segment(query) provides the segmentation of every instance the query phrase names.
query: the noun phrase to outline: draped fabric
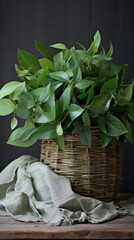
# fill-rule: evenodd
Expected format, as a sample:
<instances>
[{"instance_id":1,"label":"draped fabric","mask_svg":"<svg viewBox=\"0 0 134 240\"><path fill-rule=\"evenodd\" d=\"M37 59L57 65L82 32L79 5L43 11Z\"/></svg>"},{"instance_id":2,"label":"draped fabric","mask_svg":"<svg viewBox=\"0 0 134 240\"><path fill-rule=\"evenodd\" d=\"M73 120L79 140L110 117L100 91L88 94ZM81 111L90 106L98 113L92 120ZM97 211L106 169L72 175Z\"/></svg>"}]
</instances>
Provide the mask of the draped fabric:
<instances>
[{"instance_id":1,"label":"draped fabric","mask_svg":"<svg viewBox=\"0 0 134 240\"><path fill-rule=\"evenodd\" d=\"M98 223L111 220L118 216L120 212L117 207L113 202L108 203L100 201L96 199L79 195L72 191L71 185L69 180L63 176L59 176L49 169L49 167L32 156L25 155L18 158L9 164L0 174L0 215L9 215L18 220L28 222L43 221L51 225L70 225L74 223L88 222L93 223ZM124 209L124 202L121 202L122 205Z\"/></svg>"}]
</instances>

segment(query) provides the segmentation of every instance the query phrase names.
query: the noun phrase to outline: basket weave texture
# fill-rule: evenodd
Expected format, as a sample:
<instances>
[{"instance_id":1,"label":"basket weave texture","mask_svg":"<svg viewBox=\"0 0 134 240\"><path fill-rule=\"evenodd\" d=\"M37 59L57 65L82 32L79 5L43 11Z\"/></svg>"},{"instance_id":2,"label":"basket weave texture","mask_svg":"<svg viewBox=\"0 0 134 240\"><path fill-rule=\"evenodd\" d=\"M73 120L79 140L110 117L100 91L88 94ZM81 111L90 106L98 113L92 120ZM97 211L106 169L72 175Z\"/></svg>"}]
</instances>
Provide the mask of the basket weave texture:
<instances>
[{"instance_id":1,"label":"basket weave texture","mask_svg":"<svg viewBox=\"0 0 134 240\"><path fill-rule=\"evenodd\" d=\"M52 141L42 141L41 148L41 153L40 157L41 161L48 165L54 172L60 175L67 177L71 181L72 189L77 193L85 196L92 197L105 201L113 201L118 193L120 187L121 179L122 161L119 144L111 145L104 148L101 147L99 137L99 131L97 127L91 127L92 137L92 144L91 149L83 145L80 141L78 133L75 131L70 135L65 135L65 150L63 151Z\"/></svg>"}]
</instances>

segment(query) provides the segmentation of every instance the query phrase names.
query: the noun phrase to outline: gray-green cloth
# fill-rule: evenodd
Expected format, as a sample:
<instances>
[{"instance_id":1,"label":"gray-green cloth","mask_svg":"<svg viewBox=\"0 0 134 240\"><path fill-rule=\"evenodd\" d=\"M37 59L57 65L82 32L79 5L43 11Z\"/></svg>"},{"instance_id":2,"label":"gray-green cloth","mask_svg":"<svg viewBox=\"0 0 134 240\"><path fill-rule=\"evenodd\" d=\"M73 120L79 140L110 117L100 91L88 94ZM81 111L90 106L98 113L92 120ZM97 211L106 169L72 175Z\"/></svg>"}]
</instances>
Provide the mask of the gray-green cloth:
<instances>
[{"instance_id":1,"label":"gray-green cloth","mask_svg":"<svg viewBox=\"0 0 134 240\"><path fill-rule=\"evenodd\" d=\"M34 221L43 221L49 224L54 225L58 225L62 224L65 225L84 222L98 223L106 221L113 219L118 216L120 212L117 207L113 202L108 203L100 201L96 199L79 195L72 191L71 185L69 180L63 176L59 176L49 169L49 167L32 156L25 155L18 158L9 164L0 174L0 215L9 215L18 220L29 222Z\"/></svg>"}]
</instances>

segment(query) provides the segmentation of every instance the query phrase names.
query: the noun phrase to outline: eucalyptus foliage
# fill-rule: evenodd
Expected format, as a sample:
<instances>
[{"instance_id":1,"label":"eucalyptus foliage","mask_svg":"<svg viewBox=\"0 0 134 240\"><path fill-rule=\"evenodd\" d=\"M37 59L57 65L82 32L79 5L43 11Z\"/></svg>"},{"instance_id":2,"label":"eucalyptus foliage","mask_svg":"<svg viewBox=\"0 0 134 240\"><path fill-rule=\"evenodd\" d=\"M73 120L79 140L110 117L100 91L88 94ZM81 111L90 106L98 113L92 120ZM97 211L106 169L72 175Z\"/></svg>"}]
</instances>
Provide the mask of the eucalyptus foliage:
<instances>
[{"instance_id":1,"label":"eucalyptus foliage","mask_svg":"<svg viewBox=\"0 0 134 240\"><path fill-rule=\"evenodd\" d=\"M101 34L97 30L87 50L82 44L69 48L63 43L52 44L48 50L42 43L36 41L36 46L41 55L41 59L28 52L18 48L18 66L16 63L15 68L18 76L18 80L7 82L0 91L0 115L4 116L12 113L11 126L12 132L8 140L9 144L21 147L27 147L33 145L38 139L43 140L53 139L59 145L61 149L64 149L64 135L71 133L73 129L77 129L82 143L90 147L92 138L91 133L91 126L98 126L100 131L100 140L103 147L109 144L113 144L119 141L125 141L132 142L134 134L132 124L134 120L134 86L133 82L127 84L125 77L126 69L127 65L120 65L113 63L112 59L113 51L112 43L107 53L101 45ZM52 48L56 48L56 53L53 57L50 50ZM18 120L23 118L23 126L21 121Z\"/></svg>"}]
</instances>

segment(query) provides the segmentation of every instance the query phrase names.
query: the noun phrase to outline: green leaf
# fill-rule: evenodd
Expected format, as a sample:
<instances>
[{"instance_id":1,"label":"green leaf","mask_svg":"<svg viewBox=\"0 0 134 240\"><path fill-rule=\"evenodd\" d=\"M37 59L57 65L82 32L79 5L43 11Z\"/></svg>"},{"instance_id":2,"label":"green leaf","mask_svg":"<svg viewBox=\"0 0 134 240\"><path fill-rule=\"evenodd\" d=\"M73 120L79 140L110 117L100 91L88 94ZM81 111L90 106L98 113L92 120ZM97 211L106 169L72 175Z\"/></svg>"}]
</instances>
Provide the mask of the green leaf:
<instances>
[{"instance_id":1,"label":"green leaf","mask_svg":"<svg viewBox=\"0 0 134 240\"><path fill-rule=\"evenodd\" d=\"M29 139L30 139L30 138L33 134L34 133L36 132L36 128L34 127L28 127L28 129L25 125L22 127L18 128L12 132L11 137L10 135L10 140L15 141L13 140L18 141L16 140L24 142L25 141Z\"/></svg>"},{"instance_id":2,"label":"green leaf","mask_svg":"<svg viewBox=\"0 0 134 240\"><path fill-rule=\"evenodd\" d=\"M75 86L76 88L81 89L86 89L86 88L91 86L93 83L93 81L89 80L84 80L84 79L81 81L76 83Z\"/></svg>"},{"instance_id":3,"label":"green leaf","mask_svg":"<svg viewBox=\"0 0 134 240\"><path fill-rule=\"evenodd\" d=\"M70 103L71 91L71 87L69 84L62 94L59 100L60 103L63 109L64 110L68 109L69 103Z\"/></svg>"},{"instance_id":4,"label":"green leaf","mask_svg":"<svg viewBox=\"0 0 134 240\"><path fill-rule=\"evenodd\" d=\"M126 119L124 123L128 131L125 135L126 138L128 142L133 143L134 137L134 129L132 125L132 122L130 122Z\"/></svg>"},{"instance_id":5,"label":"green leaf","mask_svg":"<svg viewBox=\"0 0 134 240\"><path fill-rule=\"evenodd\" d=\"M61 71L64 63L63 54L63 52L59 52L59 53L55 55L53 59L54 63L55 70L60 71Z\"/></svg>"},{"instance_id":6,"label":"green leaf","mask_svg":"<svg viewBox=\"0 0 134 240\"><path fill-rule=\"evenodd\" d=\"M24 89L25 83L23 83L16 81L12 81L8 83L7 83L1 88L0 93L0 99L6 96L11 94L13 92L19 87L23 89Z\"/></svg>"},{"instance_id":7,"label":"green leaf","mask_svg":"<svg viewBox=\"0 0 134 240\"><path fill-rule=\"evenodd\" d=\"M18 100L18 96L19 97L21 93L26 91L25 82L22 82L15 90L15 91L10 94L10 98L13 100Z\"/></svg>"},{"instance_id":8,"label":"green leaf","mask_svg":"<svg viewBox=\"0 0 134 240\"><path fill-rule=\"evenodd\" d=\"M122 91L118 99L117 100L118 105L121 106L126 106L131 104L130 100L131 101L132 100L133 90L133 84L131 84L125 88L124 91Z\"/></svg>"},{"instance_id":9,"label":"green leaf","mask_svg":"<svg viewBox=\"0 0 134 240\"><path fill-rule=\"evenodd\" d=\"M98 119L97 119L100 131L101 131L107 135L107 130L105 124L105 115L101 116L100 115Z\"/></svg>"},{"instance_id":10,"label":"green leaf","mask_svg":"<svg viewBox=\"0 0 134 240\"><path fill-rule=\"evenodd\" d=\"M43 86L43 84L48 77L48 73L50 72L49 69L45 68L47 69L40 69L39 72L41 70L40 74L38 75L36 79L37 87Z\"/></svg>"},{"instance_id":11,"label":"green leaf","mask_svg":"<svg viewBox=\"0 0 134 240\"><path fill-rule=\"evenodd\" d=\"M90 129L83 128L80 130L79 131L80 140L82 143L83 144L90 148L91 146L91 133Z\"/></svg>"},{"instance_id":12,"label":"green leaf","mask_svg":"<svg viewBox=\"0 0 134 240\"><path fill-rule=\"evenodd\" d=\"M86 105L91 104L89 103L93 100L94 96L94 84L93 84L88 92Z\"/></svg>"},{"instance_id":13,"label":"green leaf","mask_svg":"<svg viewBox=\"0 0 134 240\"><path fill-rule=\"evenodd\" d=\"M18 123L18 121L14 116L11 120L11 129L12 131L15 127L16 129L16 127Z\"/></svg>"},{"instance_id":14,"label":"green leaf","mask_svg":"<svg viewBox=\"0 0 134 240\"><path fill-rule=\"evenodd\" d=\"M40 69L42 70L40 74L38 76L36 82L37 80L37 86L40 87L38 86L43 86L43 82L45 81L48 76L49 71L50 73L49 69L45 68L47 69Z\"/></svg>"},{"instance_id":15,"label":"green leaf","mask_svg":"<svg viewBox=\"0 0 134 240\"><path fill-rule=\"evenodd\" d=\"M61 123L62 122L58 123L56 127L56 131L59 136L63 135L63 129Z\"/></svg>"},{"instance_id":16,"label":"green leaf","mask_svg":"<svg viewBox=\"0 0 134 240\"><path fill-rule=\"evenodd\" d=\"M25 51L21 49L18 49L18 60L20 65L26 69L30 70L28 71L37 72L39 69L39 64L38 60L32 53Z\"/></svg>"},{"instance_id":17,"label":"green leaf","mask_svg":"<svg viewBox=\"0 0 134 240\"><path fill-rule=\"evenodd\" d=\"M91 63L92 63L99 66L98 63L102 63L104 61L110 61L111 59L112 58L102 54L96 54L94 55L93 55L91 59Z\"/></svg>"},{"instance_id":18,"label":"green leaf","mask_svg":"<svg viewBox=\"0 0 134 240\"><path fill-rule=\"evenodd\" d=\"M111 100L111 98L112 100L111 95L101 94L103 95L98 95L94 97L93 101L91 103L88 108L92 113L103 114L109 109Z\"/></svg>"},{"instance_id":19,"label":"green leaf","mask_svg":"<svg viewBox=\"0 0 134 240\"><path fill-rule=\"evenodd\" d=\"M15 108L15 106L11 100L9 99L0 99L0 115L3 116L7 115L13 112Z\"/></svg>"},{"instance_id":20,"label":"green leaf","mask_svg":"<svg viewBox=\"0 0 134 240\"><path fill-rule=\"evenodd\" d=\"M63 113L64 115L63 111L63 107L61 102L56 100L55 105L56 117L56 121L60 121L62 116Z\"/></svg>"},{"instance_id":21,"label":"green leaf","mask_svg":"<svg viewBox=\"0 0 134 240\"><path fill-rule=\"evenodd\" d=\"M37 130L37 128L33 127L31 127L27 128L24 124L22 134L18 136L20 137L17 139L23 142L27 141L28 140L32 137L34 137Z\"/></svg>"},{"instance_id":22,"label":"green leaf","mask_svg":"<svg viewBox=\"0 0 134 240\"><path fill-rule=\"evenodd\" d=\"M15 112L17 116L23 119L28 119L30 117L31 111L22 107L16 107Z\"/></svg>"},{"instance_id":23,"label":"green leaf","mask_svg":"<svg viewBox=\"0 0 134 240\"><path fill-rule=\"evenodd\" d=\"M76 82L78 82L82 80L82 75L80 67L76 65L73 70L73 80Z\"/></svg>"},{"instance_id":24,"label":"green leaf","mask_svg":"<svg viewBox=\"0 0 134 240\"><path fill-rule=\"evenodd\" d=\"M35 131L35 129L25 129L24 127L20 127L22 128L19 128L13 131L9 138L7 143L11 145L17 146L20 147L28 147L33 145L37 140L38 139L34 136L31 136L31 132ZM22 141L22 137L21 139L22 134L24 139L25 136L27 136L25 141Z\"/></svg>"},{"instance_id":25,"label":"green leaf","mask_svg":"<svg viewBox=\"0 0 134 240\"><path fill-rule=\"evenodd\" d=\"M12 136L12 140L14 140L13 137L15 137L16 141L21 140L19 141L25 142L31 139L43 139L41 140L46 139L51 139L57 136L56 132L55 128L56 130L56 124L51 124L47 123L37 128L26 128L25 126L21 128L21 131L17 138L17 134L14 135L16 136Z\"/></svg>"},{"instance_id":26,"label":"green leaf","mask_svg":"<svg viewBox=\"0 0 134 240\"><path fill-rule=\"evenodd\" d=\"M110 41L110 46L109 50L107 54L108 57L112 57L113 53L113 46L111 42Z\"/></svg>"},{"instance_id":27,"label":"green leaf","mask_svg":"<svg viewBox=\"0 0 134 240\"><path fill-rule=\"evenodd\" d=\"M100 92L101 94L109 92L111 93L116 91L118 86L118 77L117 77L113 79L109 79L111 80L105 82L102 86L100 90Z\"/></svg>"},{"instance_id":28,"label":"green leaf","mask_svg":"<svg viewBox=\"0 0 134 240\"><path fill-rule=\"evenodd\" d=\"M122 123L120 119L119 119L113 115L109 113L104 116L102 116L98 119L98 123L100 128L102 132L109 136L113 137L117 137L124 134L128 132L124 124Z\"/></svg>"},{"instance_id":29,"label":"green leaf","mask_svg":"<svg viewBox=\"0 0 134 240\"><path fill-rule=\"evenodd\" d=\"M37 106L37 107L35 109L33 118L32 118L34 122L39 123L39 124L51 122L55 120L55 114L53 113L51 108L48 109L48 112L46 108L45 111L38 105ZM55 113L55 110L54 111Z\"/></svg>"},{"instance_id":30,"label":"green leaf","mask_svg":"<svg viewBox=\"0 0 134 240\"><path fill-rule=\"evenodd\" d=\"M77 96L77 99L81 100L85 98L86 98L86 97L88 94L88 92L85 92Z\"/></svg>"},{"instance_id":31,"label":"green leaf","mask_svg":"<svg viewBox=\"0 0 134 240\"><path fill-rule=\"evenodd\" d=\"M13 134L11 134L9 139L7 140L9 141L13 141L19 139L20 137L24 132L24 127L19 127L21 128L18 128L11 133Z\"/></svg>"},{"instance_id":32,"label":"green leaf","mask_svg":"<svg viewBox=\"0 0 134 240\"><path fill-rule=\"evenodd\" d=\"M127 114L129 118L133 121L134 121L134 103L132 103L127 109Z\"/></svg>"},{"instance_id":33,"label":"green leaf","mask_svg":"<svg viewBox=\"0 0 134 240\"><path fill-rule=\"evenodd\" d=\"M68 112L70 117L72 121L82 114L82 112L85 110L83 109L78 105L76 104L70 104L69 109L68 107Z\"/></svg>"},{"instance_id":34,"label":"green leaf","mask_svg":"<svg viewBox=\"0 0 134 240\"><path fill-rule=\"evenodd\" d=\"M126 99L127 101L131 101L133 92L133 84L131 84L125 88L123 92L122 97Z\"/></svg>"},{"instance_id":35,"label":"green leaf","mask_svg":"<svg viewBox=\"0 0 134 240\"><path fill-rule=\"evenodd\" d=\"M67 73L62 71L56 71L58 72L53 72L48 74L51 78L62 82L69 83L70 81L70 79Z\"/></svg>"},{"instance_id":36,"label":"green leaf","mask_svg":"<svg viewBox=\"0 0 134 240\"><path fill-rule=\"evenodd\" d=\"M59 146L61 150L64 150L65 148L64 136L62 134L61 136L57 136L57 137L53 139L55 143Z\"/></svg>"},{"instance_id":37,"label":"green leaf","mask_svg":"<svg viewBox=\"0 0 134 240\"><path fill-rule=\"evenodd\" d=\"M41 58L40 60L39 58L39 62L42 68L45 69L47 68L51 70L54 70L54 65L52 61L46 58Z\"/></svg>"},{"instance_id":38,"label":"green leaf","mask_svg":"<svg viewBox=\"0 0 134 240\"><path fill-rule=\"evenodd\" d=\"M63 50L67 49L66 45L62 43L55 43L57 44L50 45L50 47Z\"/></svg>"},{"instance_id":39,"label":"green leaf","mask_svg":"<svg viewBox=\"0 0 134 240\"><path fill-rule=\"evenodd\" d=\"M81 118L81 117L77 118L72 122L72 124L76 130L77 128L78 132L79 130L83 129L83 122Z\"/></svg>"},{"instance_id":40,"label":"green leaf","mask_svg":"<svg viewBox=\"0 0 134 240\"><path fill-rule=\"evenodd\" d=\"M129 106L131 103L123 97L121 97L117 100L117 104L120 106L124 107L125 106Z\"/></svg>"},{"instance_id":41,"label":"green leaf","mask_svg":"<svg viewBox=\"0 0 134 240\"><path fill-rule=\"evenodd\" d=\"M52 95L51 84L49 83L46 87L42 87L32 90L31 93L36 99L37 97L37 100L41 102L45 102L48 101L48 100L51 96Z\"/></svg>"},{"instance_id":42,"label":"green leaf","mask_svg":"<svg viewBox=\"0 0 134 240\"><path fill-rule=\"evenodd\" d=\"M85 127L88 129L90 128L90 118L87 111L84 111L82 115L82 119Z\"/></svg>"},{"instance_id":43,"label":"green leaf","mask_svg":"<svg viewBox=\"0 0 134 240\"><path fill-rule=\"evenodd\" d=\"M51 60L52 60L52 56L51 53L48 48L45 47L44 44L43 44L40 42L39 41L35 41L37 49L38 49L41 54Z\"/></svg>"},{"instance_id":44,"label":"green leaf","mask_svg":"<svg viewBox=\"0 0 134 240\"><path fill-rule=\"evenodd\" d=\"M78 42L75 43L78 44L81 48L82 50L86 51L86 50L85 46Z\"/></svg>"},{"instance_id":45,"label":"green leaf","mask_svg":"<svg viewBox=\"0 0 134 240\"><path fill-rule=\"evenodd\" d=\"M60 82L54 82L50 85L52 86L52 90L54 91L59 88L60 88L60 86L64 83Z\"/></svg>"},{"instance_id":46,"label":"green leaf","mask_svg":"<svg viewBox=\"0 0 134 240\"><path fill-rule=\"evenodd\" d=\"M34 119L32 120L35 122L41 124L52 122L54 120L53 115L50 114L52 113L46 112L38 113L38 111L35 115Z\"/></svg>"},{"instance_id":47,"label":"green leaf","mask_svg":"<svg viewBox=\"0 0 134 240\"><path fill-rule=\"evenodd\" d=\"M14 65L16 73L19 75L21 72L22 71L20 67L16 64ZM28 69L27 71L29 72Z\"/></svg>"},{"instance_id":48,"label":"green leaf","mask_svg":"<svg viewBox=\"0 0 134 240\"><path fill-rule=\"evenodd\" d=\"M125 79L126 69L128 65L127 64L123 64L125 65L122 65L118 71L119 82L119 86L122 86L123 82L124 84Z\"/></svg>"},{"instance_id":49,"label":"green leaf","mask_svg":"<svg viewBox=\"0 0 134 240\"><path fill-rule=\"evenodd\" d=\"M24 127L27 128L31 128L29 129L34 128L35 128L35 124L33 123L32 119L27 119L25 122Z\"/></svg>"},{"instance_id":50,"label":"green leaf","mask_svg":"<svg viewBox=\"0 0 134 240\"><path fill-rule=\"evenodd\" d=\"M56 130L56 124L44 124L44 125L37 128L28 128L24 126L13 131L13 132L10 136L9 141L8 139L8 144L9 144L21 147L28 147L32 145L39 139L52 139L56 137L57 137Z\"/></svg>"},{"instance_id":51,"label":"green leaf","mask_svg":"<svg viewBox=\"0 0 134 240\"><path fill-rule=\"evenodd\" d=\"M19 72L18 76L21 77L22 77L26 76L30 74L29 71L30 70L23 70Z\"/></svg>"},{"instance_id":52,"label":"green leaf","mask_svg":"<svg viewBox=\"0 0 134 240\"><path fill-rule=\"evenodd\" d=\"M34 105L35 104L34 99L31 93L29 92L24 92L19 96L18 101L19 107L29 109L31 109Z\"/></svg>"},{"instance_id":53,"label":"green leaf","mask_svg":"<svg viewBox=\"0 0 134 240\"><path fill-rule=\"evenodd\" d=\"M106 147L111 141L113 138L113 137L108 136L102 132L100 130L100 140L102 147Z\"/></svg>"},{"instance_id":54,"label":"green leaf","mask_svg":"<svg viewBox=\"0 0 134 240\"><path fill-rule=\"evenodd\" d=\"M22 141L18 139L19 140L14 140L14 141L10 138L8 139L7 144L14 145L12 146L19 147L28 147L33 146L33 144L39 139L37 139L34 137L29 137L31 138L23 142ZM19 134L19 131L16 133Z\"/></svg>"},{"instance_id":55,"label":"green leaf","mask_svg":"<svg viewBox=\"0 0 134 240\"><path fill-rule=\"evenodd\" d=\"M66 129L68 131L69 129L69 132L71 128L75 128L72 126L72 122L68 114L66 114L65 117L63 116L64 121L63 122L63 129L66 133Z\"/></svg>"},{"instance_id":56,"label":"green leaf","mask_svg":"<svg viewBox=\"0 0 134 240\"><path fill-rule=\"evenodd\" d=\"M56 128L57 124L53 123L55 124L49 123L47 123L45 124L39 128L38 128L36 132L36 137L37 135L38 139L43 139L41 140L45 139L47 140L48 139L52 139L57 137Z\"/></svg>"},{"instance_id":57,"label":"green leaf","mask_svg":"<svg viewBox=\"0 0 134 240\"><path fill-rule=\"evenodd\" d=\"M94 38L93 45L98 49L100 45L101 40L101 36L99 31L97 30L94 36ZM96 51L95 50L95 52L96 52Z\"/></svg>"},{"instance_id":58,"label":"green leaf","mask_svg":"<svg viewBox=\"0 0 134 240\"><path fill-rule=\"evenodd\" d=\"M36 87L36 83L35 85L36 81L36 75L30 75L32 74L25 76L25 79L29 81L30 83L27 84L32 84L30 86ZM33 83L34 83L34 84L33 85Z\"/></svg>"},{"instance_id":59,"label":"green leaf","mask_svg":"<svg viewBox=\"0 0 134 240\"><path fill-rule=\"evenodd\" d=\"M96 31L96 33L94 35L93 41L91 45L87 51L88 52L92 52L93 50L93 54L94 53L98 52L98 49L100 45L101 40L101 36L99 31Z\"/></svg>"},{"instance_id":60,"label":"green leaf","mask_svg":"<svg viewBox=\"0 0 134 240\"><path fill-rule=\"evenodd\" d=\"M56 106L55 99L55 95L53 94L49 97L49 101L47 101L45 105L46 109L46 111L50 112L51 116L53 116L53 120L55 120L56 114L56 108L55 104Z\"/></svg>"}]
</instances>

